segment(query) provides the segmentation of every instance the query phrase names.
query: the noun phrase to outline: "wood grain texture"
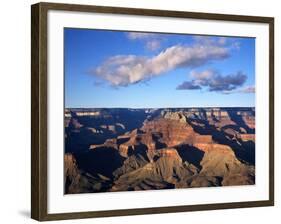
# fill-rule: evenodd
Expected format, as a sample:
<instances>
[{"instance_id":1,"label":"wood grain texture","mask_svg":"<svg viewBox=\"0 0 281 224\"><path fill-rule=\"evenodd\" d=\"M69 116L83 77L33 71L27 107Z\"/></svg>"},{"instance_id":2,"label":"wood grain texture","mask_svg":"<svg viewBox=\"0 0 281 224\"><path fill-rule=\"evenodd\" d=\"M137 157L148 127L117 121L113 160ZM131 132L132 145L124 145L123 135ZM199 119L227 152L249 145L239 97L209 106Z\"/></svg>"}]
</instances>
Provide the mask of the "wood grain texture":
<instances>
[{"instance_id":1,"label":"wood grain texture","mask_svg":"<svg viewBox=\"0 0 281 224\"><path fill-rule=\"evenodd\" d=\"M31 69L31 133L32 137L31 142L32 142L31 149L31 191L31 217L37 220L43 220L47 215L47 10L39 4L37 4L32 6L31 15L32 30L31 31L32 40L31 49L31 56L32 58Z\"/></svg>"},{"instance_id":2,"label":"wood grain texture","mask_svg":"<svg viewBox=\"0 0 281 224\"><path fill-rule=\"evenodd\" d=\"M96 6L68 4L46 3L39 3L31 6L31 37L32 41L31 48L31 124L31 133L32 137L31 142L31 217L39 221L69 219L75 219L99 217L134 215L164 213L193 211L235 208L250 207L270 206L274 205L274 18L270 17L262 17L233 15L215 14L196 12L168 11L144 9ZM269 109L270 117L269 125L270 131L269 136L270 140L269 151L270 164L269 171L269 200L261 201L227 203L181 206L119 210L79 212L73 213L48 214L47 193L47 126L48 122L47 117L47 14L48 10L60 10L86 12L92 12L122 14L148 16L155 16L175 18L187 18L247 22L264 23L269 24L269 53L270 67L269 65L270 83L270 105Z\"/></svg>"},{"instance_id":3,"label":"wood grain texture","mask_svg":"<svg viewBox=\"0 0 281 224\"><path fill-rule=\"evenodd\" d=\"M31 11L32 11L31 16L31 24L32 28L31 37L32 42L31 55L32 60L31 61L31 121L31 172L32 170L31 177L31 217L35 219L39 219L39 193L40 191L38 187L39 179L39 162L38 164L39 158L39 140L38 136L39 124L39 83L38 85L39 77L38 73L39 63L39 40L38 36L39 26L39 14L38 5L33 5Z\"/></svg>"},{"instance_id":4,"label":"wood grain texture","mask_svg":"<svg viewBox=\"0 0 281 224\"><path fill-rule=\"evenodd\" d=\"M272 19L269 23L269 77L269 128L269 177L269 199L272 203L273 206L274 204L274 20L272 17Z\"/></svg>"}]
</instances>

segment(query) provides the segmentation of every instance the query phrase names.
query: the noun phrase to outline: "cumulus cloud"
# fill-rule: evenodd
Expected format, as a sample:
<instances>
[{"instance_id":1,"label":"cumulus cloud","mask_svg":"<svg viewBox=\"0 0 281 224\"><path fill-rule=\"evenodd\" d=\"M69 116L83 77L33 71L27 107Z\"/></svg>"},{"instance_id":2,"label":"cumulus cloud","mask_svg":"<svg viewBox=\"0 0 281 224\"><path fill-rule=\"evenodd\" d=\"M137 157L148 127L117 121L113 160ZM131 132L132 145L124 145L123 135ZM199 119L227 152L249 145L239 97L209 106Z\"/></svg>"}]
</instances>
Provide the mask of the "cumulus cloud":
<instances>
[{"instance_id":1,"label":"cumulus cloud","mask_svg":"<svg viewBox=\"0 0 281 224\"><path fill-rule=\"evenodd\" d=\"M216 45L225 46L227 43L227 38L225 37L206 36L195 36L193 37L194 41L198 44L209 45Z\"/></svg>"},{"instance_id":2,"label":"cumulus cloud","mask_svg":"<svg viewBox=\"0 0 281 224\"><path fill-rule=\"evenodd\" d=\"M126 33L128 39L133 40L139 40L144 42L144 45L147 50L151 51L155 51L161 48L161 42L163 38L163 34L162 36L156 33L152 33L138 32L130 32Z\"/></svg>"},{"instance_id":3,"label":"cumulus cloud","mask_svg":"<svg viewBox=\"0 0 281 224\"><path fill-rule=\"evenodd\" d=\"M229 50L225 47L214 45L204 45L196 44L191 46L181 45L172 46L152 57L147 57L132 55L119 55L111 57L106 60L99 66L92 71L93 74L103 80L107 81L111 85L116 87L121 86L128 86L128 85L147 80L160 75L174 69L181 67L197 67L209 62L216 60L221 60L227 58L229 55Z\"/></svg>"},{"instance_id":4,"label":"cumulus cloud","mask_svg":"<svg viewBox=\"0 0 281 224\"><path fill-rule=\"evenodd\" d=\"M177 87L176 89L179 90L188 90L186 89L190 90L194 90L201 89L201 88L200 86L195 84L194 82L190 81L186 81L184 82L178 86Z\"/></svg>"},{"instance_id":5,"label":"cumulus cloud","mask_svg":"<svg viewBox=\"0 0 281 224\"><path fill-rule=\"evenodd\" d=\"M127 35L128 38L132 40L141 39L157 38L158 36L158 34L154 33L137 32L128 32Z\"/></svg>"},{"instance_id":6,"label":"cumulus cloud","mask_svg":"<svg viewBox=\"0 0 281 224\"><path fill-rule=\"evenodd\" d=\"M160 48L161 46L161 42L158 40L150 40L152 41L147 41L146 44L146 48L151 51L154 51Z\"/></svg>"},{"instance_id":7,"label":"cumulus cloud","mask_svg":"<svg viewBox=\"0 0 281 224\"><path fill-rule=\"evenodd\" d=\"M242 87L234 90L228 91L224 91L223 94L228 94L239 93L243 93L248 94L255 93L255 87L253 86L244 86L246 87Z\"/></svg>"},{"instance_id":8,"label":"cumulus cloud","mask_svg":"<svg viewBox=\"0 0 281 224\"><path fill-rule=\"evenodd\" d=\"M225 37L219 37L218 39L218 43L221 45L225 45L227 42L227 38Z\"/></svg>"},{"instance_id":9,"label":"cumulus cloud","mask_svg":"<svg viewBox=\"0 0 281 224\"><path fill-rule=\"evenodd\" d=\"M255 93L255 86L247 86L242 89L241 90L242 93Z\"/></svg>"},{"instance_id":10,"label":"cumulus cloud","mask_svg":"<svg viewBox=\"0 0 281 224\"><path fill-rule=\"evenodd\" d=\"M213 91L217 92L226 93L224 94L231 93L239 87L240 87L244 84L247 78L247 77L243 72L239 71L233 74L223 75L218 72L219 71L208 69L210 70L205 70L201 72L193 71L191 72L191 76L193 79L189 82L184 82L177 87L177 89L179 89L184 90L182 89L191 90L200 89L204 87L209 91Z\"/></svg>"},{"instance_id":11,"label":"cumulus cloud","mask_svg":"<svg viewBox=\"0 0 281 224\"><path fill-rule=\"evenodd\" d=\"M194 40L197 44L208 45L228 46L229 50L239 50L240 48L240 43L237 38L218 37L216 37L218 36L194 36L193 38Z\"/></svg>"}]
</instances>

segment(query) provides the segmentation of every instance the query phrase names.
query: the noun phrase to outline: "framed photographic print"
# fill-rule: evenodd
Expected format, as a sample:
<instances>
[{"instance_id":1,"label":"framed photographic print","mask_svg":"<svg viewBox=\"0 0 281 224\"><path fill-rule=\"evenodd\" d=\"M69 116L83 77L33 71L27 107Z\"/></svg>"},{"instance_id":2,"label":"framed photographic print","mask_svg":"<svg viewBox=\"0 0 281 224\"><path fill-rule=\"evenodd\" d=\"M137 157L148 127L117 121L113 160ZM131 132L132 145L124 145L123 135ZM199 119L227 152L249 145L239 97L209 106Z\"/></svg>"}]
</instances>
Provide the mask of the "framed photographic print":
<instances>
[{"instance_id":1,"label":"framed photographic print","mask_svg":"<svg viewBox=\"0 0 281 224\"><path fill-rule=\"evenodd\" d=\"M274 199L274 18L261 17L143 9L48 3L32 4L32 212L31 217L39 221L50 220L131 215L266 206L273 206Z\"/></svg>"}]
</instances>

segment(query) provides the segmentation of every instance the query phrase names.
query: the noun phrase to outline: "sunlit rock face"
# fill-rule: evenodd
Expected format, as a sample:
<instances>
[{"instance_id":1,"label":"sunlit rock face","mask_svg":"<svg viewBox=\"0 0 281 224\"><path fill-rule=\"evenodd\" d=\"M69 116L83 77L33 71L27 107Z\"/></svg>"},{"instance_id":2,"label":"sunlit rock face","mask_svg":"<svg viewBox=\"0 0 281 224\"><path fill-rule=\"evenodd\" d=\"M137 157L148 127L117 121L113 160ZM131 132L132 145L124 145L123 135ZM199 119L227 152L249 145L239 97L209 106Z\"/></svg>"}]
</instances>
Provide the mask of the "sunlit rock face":
<instances>
[{"instance_id":1,"label":"sunlit rock face","mask_svg":"<svg viewBox=\"0 0 281 224\"><path fill-rule=\"evenodd\" d=\"M64 160L65 166L65 193L70 194L88 192L98 192L144 190L153 190L179 188L207 187L255 184L255 108L194 108L134 109L85 109L81 110L69 108L65 113L65 155Z\"/></svg>"},{"instance_id":2,"label":"sunlit rock face","mask_svg":"<svg viewBox=\"0 0 281 224\"><path fill-rule=\"evenodd\" d=\"M155 136L155 138L163 143L168 147L172 147L185 142L192 141L196 134L193 129L188 123L184 122L181 119L179 120L160 118L146 123L145 123L143 127L140 129L142 130L146 133L150 133L150 134Z\"/></svg>"}]
</instances>

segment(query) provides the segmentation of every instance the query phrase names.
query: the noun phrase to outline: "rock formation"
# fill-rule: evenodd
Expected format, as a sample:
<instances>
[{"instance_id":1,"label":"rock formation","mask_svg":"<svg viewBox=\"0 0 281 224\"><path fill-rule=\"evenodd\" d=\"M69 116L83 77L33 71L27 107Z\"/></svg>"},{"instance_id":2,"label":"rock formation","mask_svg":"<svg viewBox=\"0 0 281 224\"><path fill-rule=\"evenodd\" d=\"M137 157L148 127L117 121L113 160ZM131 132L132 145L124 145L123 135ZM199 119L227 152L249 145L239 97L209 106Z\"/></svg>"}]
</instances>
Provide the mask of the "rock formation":
<instances>
[{"instance_id":1,"label":"rock formation","mask_svg":"<svg viewBox=\"0 0 281 224\"><path fill-rule=\"evenodd\" d=\"M160 189L242 185L255 184L255 112L253 108L173 108L171 109L97 109L80 111L68 109L66 113L65 132L66 152L65 157L65 193L101 192L108 191L154 190Z\"/></svg>"}]
</instances>

